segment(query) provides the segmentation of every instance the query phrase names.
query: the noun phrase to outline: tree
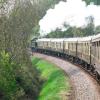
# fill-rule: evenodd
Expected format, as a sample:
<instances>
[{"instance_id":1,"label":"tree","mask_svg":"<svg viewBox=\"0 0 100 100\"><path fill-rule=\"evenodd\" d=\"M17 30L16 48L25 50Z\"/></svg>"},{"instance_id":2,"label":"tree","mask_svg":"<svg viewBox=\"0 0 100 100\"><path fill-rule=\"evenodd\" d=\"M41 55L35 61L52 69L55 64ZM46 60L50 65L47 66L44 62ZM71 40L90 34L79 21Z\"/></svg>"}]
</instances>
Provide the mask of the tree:
<instances>
[{"instance_id":1,"label":"tree","mask_svg":"<svg viewBox=\"0 0 100 100\"><path fill-rule=\"evenodd\" d=\"M85 29L84 33L85 31L85 35L88 35L86 36L95 34L95 29L94 22L94 18L91 16L90 16L86 19L88 23L86 27L83 29Z\"/></svg>"},{"instance_id":2,"label":"tree","mask_svg":"<svg viewBox=\"0 0 100 100\"><path fill-rule=\"evenodd\" d=\"M27 98L32 98L36 99L38 95L40 87L41 87L41 79L39 79L39 75L37 70L33 67L32 66L30 58L28 52L28 43L30 39L30 36L33 30L34 36L38 29L39 29L38 24L39 20L43 17L46 12L47 9L52 5L49 0L44 2L44 0L1 0L4 2L0 2L0 78L0 95L3 94L3 96L6 96L8 100L12 100L17 99L24 98L27 96L29 97ZM9 10L9 9L11 6L9 6L10 1L13 2L12 7L13 8ZM17 92L17 96L15 99L15 95ZM9 84L8 85L6 84L9 80ZM56 0L57 2L61 0ZM14 87L12 90L12 86ZM53 2L53 0L52 0L52 4ZM50 4L49 5L49 6L46 5ZM10 88L9 89L9 90L6 89ZM12 72L13 72L15 73L11 73ZM9 75L10 72L11 74ZM6 80L8 81L3 81Z\"/></svg>"},{"instance_id":3,"label":"tree","mask_svg":"<svg viewBox=\"0 0 100 100\"><path fill-rule=\"evenodd\" d=\"M95 30L96 32L95 31L96 34L100 33L100 26L97 26Z\"/></svg>"},{"instance_id":4,"label":"tree","mask_svg":"<svg viewBox=\"0 0 100 100\"><path fill-rule=\"evenodd\" d=\"M100 5L100 0L83 0L86 1L87 4L91 4L89 3L94 2L94 4L99 5Z\"/></svg>"}]
</instances>

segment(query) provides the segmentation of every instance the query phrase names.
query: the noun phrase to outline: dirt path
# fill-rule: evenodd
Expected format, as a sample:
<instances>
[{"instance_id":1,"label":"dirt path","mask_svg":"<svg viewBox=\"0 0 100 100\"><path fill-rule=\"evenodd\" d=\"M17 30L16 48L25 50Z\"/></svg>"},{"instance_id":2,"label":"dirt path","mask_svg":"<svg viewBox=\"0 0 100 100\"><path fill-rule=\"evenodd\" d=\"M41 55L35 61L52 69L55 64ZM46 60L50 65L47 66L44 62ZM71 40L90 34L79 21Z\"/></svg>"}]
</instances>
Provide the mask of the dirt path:
<instances>
[{"instance_id":1,"label":"dirt path","mask_svg":"<svg viewBox=\"0 0 100 100\"><path fill-rule=\"evenodd\" d=\"M62 69L69 75L73 89L73 90L70 100L100 100L100 87L94 79L92 78L86 73L78 67L68 62L58 58L50 56L44 55L45 54L34 53L33 55L37 57L42 58L46 60L48 60L48 61L53 63Z\"/></svg>"}]
</instances>

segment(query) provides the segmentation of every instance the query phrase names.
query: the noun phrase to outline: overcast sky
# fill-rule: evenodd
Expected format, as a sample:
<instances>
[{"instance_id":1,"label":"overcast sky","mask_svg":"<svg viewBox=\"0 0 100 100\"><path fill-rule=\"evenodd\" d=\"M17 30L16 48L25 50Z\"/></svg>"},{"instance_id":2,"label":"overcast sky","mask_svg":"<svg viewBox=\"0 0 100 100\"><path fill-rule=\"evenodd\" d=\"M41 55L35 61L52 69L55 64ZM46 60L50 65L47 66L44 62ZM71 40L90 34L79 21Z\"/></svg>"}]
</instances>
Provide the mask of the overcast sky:
<instances>
[{"instance_id":1,"label":"overcast sky","mask_svg":"<svg viewBox=\"0 0 100 100\"><path fill-rule=\"evenodd\" d=\"M62 28L63 30L63 24L66 23L70 25L70 26L74 26L78 27L86 25L86 19L88 16L92 16L94 17L94 21L95 25L96 26L100 25L100 6L94 5L92 2L91 4L87 6L85 2L81 0L67 0L67 2L62 2L64 1L59 2L59 4L55 5L54 9L49 9L46 14L40 21L40 23L39 21L41 35L43 35L50 32L51 31L56 29L57 28Z\"/></svg>"}]
</instances>

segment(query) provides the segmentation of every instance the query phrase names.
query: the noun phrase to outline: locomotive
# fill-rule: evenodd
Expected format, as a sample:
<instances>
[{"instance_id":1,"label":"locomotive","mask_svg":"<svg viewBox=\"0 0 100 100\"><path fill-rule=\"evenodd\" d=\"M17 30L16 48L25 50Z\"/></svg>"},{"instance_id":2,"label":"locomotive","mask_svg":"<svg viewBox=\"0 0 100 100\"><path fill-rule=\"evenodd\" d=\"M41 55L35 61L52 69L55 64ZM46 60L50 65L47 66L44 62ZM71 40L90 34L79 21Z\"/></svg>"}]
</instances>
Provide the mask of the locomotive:
<instances>
[{"instance_id":1,"label":"locomotive","mask_svg":"<svg viewBox=\"0 0 100 100\"><path fill-rule=\"evenodd\" d=\"M100 34L97 34L99 35L95 35L86 37L68 38L46 38L36 39L31 41L31 45L32 51L36 51L37 52L46 54L55 56L63 58L68 60L74 63L75 64L81 65L81 67L85 69L88 72L100 83Z\"/></svg>"}]
</instances>

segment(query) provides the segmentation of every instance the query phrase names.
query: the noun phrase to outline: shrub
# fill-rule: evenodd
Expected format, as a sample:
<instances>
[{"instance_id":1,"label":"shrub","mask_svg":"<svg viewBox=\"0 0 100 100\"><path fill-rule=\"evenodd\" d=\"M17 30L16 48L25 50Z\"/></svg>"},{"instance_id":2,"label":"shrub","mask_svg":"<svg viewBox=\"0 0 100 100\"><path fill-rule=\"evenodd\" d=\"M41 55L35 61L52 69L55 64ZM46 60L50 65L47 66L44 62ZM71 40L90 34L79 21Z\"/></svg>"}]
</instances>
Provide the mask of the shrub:
<instances>
[{"instance_id":1,"label":"shrub","mask_svg":"<svg viewBox=\"0 0 100 100\"><path fill-rule=\"evenodd\" d=\"M4 51L2 51L0 55L0 89L1 97L0 98L6 100L4 99L11 100L15 100L19 97L24 94L23 89L18 85L16 81L16 77L14 71L14 69L16 65L12 60L11 62L10 55Z\"/></svg>"}]
</instances>

